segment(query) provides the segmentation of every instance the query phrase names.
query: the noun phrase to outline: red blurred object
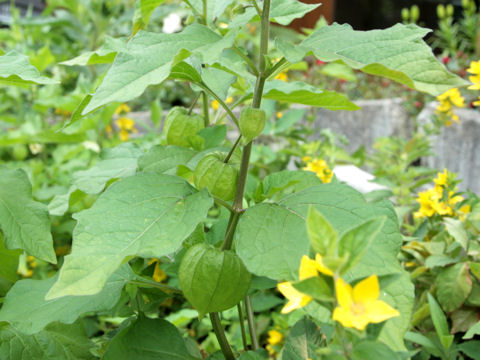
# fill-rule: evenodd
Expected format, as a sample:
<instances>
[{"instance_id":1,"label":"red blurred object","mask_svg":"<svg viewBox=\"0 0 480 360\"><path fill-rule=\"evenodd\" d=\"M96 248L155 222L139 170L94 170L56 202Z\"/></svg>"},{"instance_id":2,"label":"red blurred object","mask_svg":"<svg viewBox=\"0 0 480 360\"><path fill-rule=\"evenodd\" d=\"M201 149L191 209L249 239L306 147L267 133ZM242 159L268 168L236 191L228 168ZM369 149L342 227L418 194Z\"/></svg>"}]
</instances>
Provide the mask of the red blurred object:
<instances>
[{"instance_id":1,"label":"red blurred object","mask_svg":"<svg viewBox=\"0 0 480 360\"><path fill-rule=\"evenodd\" d=\"M448 56L444 56L442 59L443 64L447 65L451 60L452 59Z\"/></svg>"},{"instance_id":2,"label":"red blurred object","mask_svg":"<svg viewBox=\"0 0 480 360\"><path fill-rule=\"evenodd\" d=\"M339 81L341 84L345 84L346 82L346 80L344 79L339 79Z\"/></svg>"},{"instance_id":3,"label":"red blurred object","mask_svg":"<svg viewBox=\"0 0 480 360\"><path fill-rule=\"evenodd\" d=\"M315 64L318 66L327 64L325 62L317 59L315 62Z\"/></svg>"},{"instance_id":4,"label":"red blurred object","mask_svg":"<svg viewBox=\"0 0 480 360\"><path fill-rule=\"evenodd\" d=\"M467 73L466 70L467 69L461 69L458 71L458 75L461 77L465 77Z\"/></svg>"},{"instance_id":5,"label":"red blurred object","mask_svg":"<svg viewBox=\"0 0 480 360\"><path fill-rule=\"evenodd\" d=\"M421 108L423 107L423 103L419 101L415 101L414 106L417 108Z\"/></svg>"}]
</instances>

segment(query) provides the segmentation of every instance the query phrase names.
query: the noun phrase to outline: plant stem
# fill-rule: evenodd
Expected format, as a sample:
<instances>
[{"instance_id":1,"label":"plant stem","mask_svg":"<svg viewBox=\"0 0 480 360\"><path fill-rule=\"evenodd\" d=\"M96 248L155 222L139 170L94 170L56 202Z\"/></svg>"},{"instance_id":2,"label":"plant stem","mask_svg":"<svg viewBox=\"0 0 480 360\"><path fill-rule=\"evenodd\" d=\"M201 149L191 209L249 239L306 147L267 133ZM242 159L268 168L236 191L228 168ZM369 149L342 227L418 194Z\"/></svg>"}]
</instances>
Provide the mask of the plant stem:
<instances>
[{"instance_id":1,"label":"plant stem","mask_svg":"<svg viewBox=\"0 0 480 360\"><path fill-rule=\"evenodd\" d=\"M250 69L255 76L258 76L259 73L257 68L251 59L238 48L239 47L233 46L232 49L234 52L244 59Z\"/></svg>"},{"instance_id":2,"label":"plant stem","mask_svg":"<svg viewBox=\"0 0 480 360\"><path fill-rule=\"evenodd\" d=\"M243 347L245 351L248 349L248 345L246 335L246 333L244 321L244 317L241 304L240 302L237 306L238 313L241 330L242 339Z\"/></svg>"},{"instance_id":3,"label":"plant stem","mask_svg":"<svg viewBox=\"0 0 480 360\"><path fill-rule=\"evenodd\" d=\"M241 139L242 135L240 134L236 141L229 152L224 160L224 163L228 163L235 149L238 145Z\"/></svg>"},{"instance_id":4,"label":"plant stem","mask_svg":"<svg viewBox=\"0 0 480 360\"><path fill-rule=\"evenodd\" d=\"M195 97L188 111L188 115L190 115L192 112L201 94L201 92L199 92Z\"/></svg>"},{"instance_id":5,"label":"plant stem","mask_svg":"<svg viewBox=\"0 0 480 360\"><path fill-rule=\"evenodd\" d=\"M234 360L235 358L228 342L225 335L218 312L213 312L209 314L213 329L218 340L223 354L226 360Z\"/></svg>"},{"instance_id":6,"label":"plant stem","mask_svg":"<svg viewBox=\"0 0 480 360\"><path fill-rule=\"evenodd\" d=\"M255 325L254 316L252 304L250 296L247 295L244 302L245 302L245 307L247 316L247 320L251 339L252 343L253 350L255 350L259 349L259 345L256 333Z\"/></svg>"},{"instance_id":7,"label":"plant stem","mask_svg":"<svg viewBox=\"0 0 480 360\"><path fill-rule=\"evenodd\" d=\"M207 93L220 103L219 104L224 108L224 109L230 117L237 127L239 127L239 123L237 118L235 115L225 102L207 86L203 83L195 83L200 87Z\"/></svg>"},{"instance_id":8,"label":"plant stem","mask_svg":"<svg viewBox=\"0 0 480 360\"><path fill-rule=\"evenodd\" d=\"M202 96L203 94L202 100L203 106L204 122L205 127L208 127L209 125L209 115L208 100L208 96L206 92L204 91L202 91Z\"/></svg>"},{"instance_id":9,"label":"plant stem","mask_svg":"<svg viewBox=\"0 0 480 360\"><path fill-rule=\"evenodd\" d=\"M234 212L234 210L233 208L228 202L224 201L224 200L212 195L214 202L224 207L230 211L230 212Z\"/></svg>"},{"instance_id":10,"label":"plant stem","mask_svg":"<svg viewBox=\"0 0 480 360\"><path fill-rule=\"evenodd\" d=\"M257 12L257 13L260 17L262 16L262 12L257 3L256 0L253 0L251 1Z\"/></svg>"},{"instance_id":11,"label":"plant stem","mask_svg":"<svg viewBox=\"0 0 480 360\"><path fill-rule=\"evenodd\" d=\"M203 0L203 19L205 26L207 23L207 0Z\"/></svg>"},{"instance_id":12,"label":"plant stem","mask_svg":"<svg viewBox=\"0 0 480 360\"><path fill-rule=\"evenodd\" d=\"M181 290L177 288L167 285L159 283L152 281L146 281L139 280L135 281L129 281L130 284L132 284L136 285L140 287L151 288L157 288L167 292L171 292L179 294L183 294Z\"/></svg>"},{"instance_id":13,"label":"plant stem","mask_svg":"<svg viewBox=\"0 0 480 360\"><path fill-rule=\"evenodd\" d=\"M287 63L287 61L283 56L277 63L265 73L265 77L267 78L271 76L274 73L282 66Z\"/></svg>"},{"instance_id":14,"label":"plant stem","mask_svg":"<svg viewBox=\"0 0 480 360\"><path fill-rule=\"evenodd\" d=\"M230 250L232 245L234 233L240 216L240 212L237 212L234 207L234 211L231 215L224 240L221 247L221 250Z\"/></svg>"}]
</instances>

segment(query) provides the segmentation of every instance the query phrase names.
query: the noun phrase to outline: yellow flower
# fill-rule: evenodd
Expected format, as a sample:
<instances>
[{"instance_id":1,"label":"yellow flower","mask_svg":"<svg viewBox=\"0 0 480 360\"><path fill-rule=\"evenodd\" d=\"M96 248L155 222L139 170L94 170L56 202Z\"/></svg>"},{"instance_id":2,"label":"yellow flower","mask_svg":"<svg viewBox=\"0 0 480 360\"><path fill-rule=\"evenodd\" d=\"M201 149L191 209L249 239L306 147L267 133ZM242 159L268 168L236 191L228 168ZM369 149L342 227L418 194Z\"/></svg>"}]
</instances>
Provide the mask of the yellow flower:
<instances>
[{"instance_id":1,"label":"yellow flower","mask_svg":"<svg viewBox=\"0 0 480 360\"><path fill-rule=\"evenodd\" d=\"M280 72L280 73L276 75L274 79L280 80L286 82L288 80L288 76L286 72Z\"/></svg>"},{"instance_id":2,"label":"yellow flower","mask_svg":"<svg viewBox=\"0 0 480 360\"><path fill-rule=\"evenodd\" d=\"M105 129L108 134L111 134L113 131L112 126L109 124L108 124Z\"/></svg>"},{"instance_id":3,"label":"yellow flower","mask_svg":"<svg viewBox=\"0 0 480 360\"><path fill-rule=\"evenodd\" d=\"M313 298L302 293L294 288L291 282L282 282L277 285L278 290L282 293L283 296L289 300L286 305L282 308L281 313L284 314L288 313L296 309L301 308L307 305Z\"/></svg>"},{"instance_id":4,"label":"yellow flower","mask_svg":"<svg viewBox=\"0 0 480 360\"><path fill-rule=\"evenodd\" d=\"M280 344L283 340L283 334L276 330L271 330L269 331L268 332L268 336L269 336L267 340L269 344L274 345Z\"/></svg>"},{"instance_id":5,"label":"yellow flower","mask_svg":"<svg viewBox=\"0 0 480 360\"><path fill-rule=\"evenodd\" d=\"M477 76L470 76L469 79L473 84L468 87L468 89L473 90L480 90L480 75L475 75Z\"/></svg>"},{"instance_id":6,"label":"yellow flower","mask_svg":"<svg viewBox=\"0 0 480 360\"><path fill-rule=\"evenodd\" d=\"M160 268L158 259L151 259L148 264L149 265L155 263L154 271L152 277L153 280L160 283L160 282L164 281L167 277L167 276L164 271Z\"/></svg>"},{"instance_id":7,"label":"yellow flower","mask_svg":"<svg viewBox=\"0 0 480 360\"><path fill-rule=\"evenodd\" d=\"M472 61L469 68L466 70L470 73L474 75L475 76L470 76L469 79L473 84L474 85L469 86L468 89L475 90L480 90L480 61ZM478 102L475 102L474 105L479 105Z\"/></svg>"},{"instance_id":8,"label":"yellow flower","mask_svg":"<svg viewBox=\"0 0 480 360\"><path fill-rule=\"evenodd\" d=\"M435 182L436 187L443 188L447 187L448 183L448 172L446 168L445 167L443 173L438 173L436 179L434 179L434 184Z\"/></svg>"},{"instance_id":9,"label":"yellow flower","mask_svg":"<svg viewBox=\"0 0 480 360\"><path fill-rule=\"evenodd\" d=\"M470 66L467 70L467 72L472 73L470 74L480 75L480 60L478 61L472 61L470 64Z\"/></svg>"},{"instance_id":10,"label":"yellow flower","mask_svg":"<svg viewBox=\"0 0 480 360\"><path fill-rule=\"evenodd\" d=\"M234 99L232 98L234 97L229 96L225 101L226 104L228 104L232 103Z\"/></svg>"},{"instance_id":11,"label":"yellow flower","mask_svg":"<svg viewBox=\"0 0 480 360\"><path fill-rule=\"evenodd\" d=\"M451 102L454 106L459 107L465 107L465 100L461 95L458 89L459 88L452 88L437 97L437 100L441 102L443 101L447 101Z\"/></svg>"},{"instance_id":12,"label":"yellow flower","mask_svg":"<svg viewBox=\"0 0 480 360\"><path fill-rule=\"evenodd\" d=\"M311 171L315 173L322 181L324 183L330 183L333 176L333 173L329 167L325 160L321 159L310 160L307 156L303 159L309 159L306 166L302 169L304 170Z\"/></svg>"},{"instance_id":13,"label":"yellow flower","mask_svg":"<svg viewBox=\"0 0 480 360\"><path fill-rule=\"evenodd\" d=\"M445 122L446 126L450 126L452 124L452 120L459 123L459 117L455 114L453 110L453 106L458 107L465 107L465 99L461 95L457 88L453 88L436 97L439 102L439 104L436 109L436 114L448 119Z\"/></svg>"},{"instance_id":14,"label":"yellow flower","mask_svg":"<svg viewBox=\"0 0 480 360\"><path fill-rule=\"evenodd\" d=\"M133 130L134 128L135 122L133 119L126 117L119 117L115 122L119 129L122 130Z\"/></svg>"},{"instance_id":15,"label":"yellow flower","mask_svg":"<svg viewBox=\"0 0 480 360\"><path fill-rule=\"evenodd\" d=\"M119 138L120 136L121 141L127 141L129 138L129 134L130 134L127 130L121 129L119 133Z\"/></svg>"},{"instance_id":16,"label":"yellow flower","mask_svg":"<svg viewBox=\"0 0 480 360\"><path fill-rule=\"evenodd\" d=\"M277 354L277 352L274 348L273 346L281 344L283 340L283 334L276 330L271 330L267 332L269 336L267 340L268 344L267 344L266 348L268 351L270 356L273 357Z\"/></svg>"},{"instance_id":17,"label":"yellow flower","mask_svg":"<svg viewBox=\"0 0 480 360\"><path fill-rule=\"evenodd\" d=\"M281 112L277 112L276 115L277 118L279 119L283 117L283 113Z\"/></svg>"},{"instance_id":18,"label":"yellow flower","mask_svg":"<svg viewBox=\"0 0 480 360\"><path fill-rule=\"evenodd\" d=\"M480 106L480 96L478 100L473 102L473 105L476 106Z\"/></svg>"},{"instance_id":19,"label":"yellow flower","mask_svg":"<svg viewBox=\"0 0 480 360\"><path fill-rule=\"evenodd\" d=\"M117 107L117 108L114 113L116 115L129 113L131 110L129 106L126 104L124 103Z\"/></svg>"},{"instance_id":20,"label":"yellow flower","mask_svg":"<svg viewBox=\"0 0 480 360\"><path fill-rule=\"evenodd\" d=\"M211 103L211 107L215 110L218 110L219 108L219 102L217 100L213 100Z\"/></svg>"},{"instance_id":21,"label":"yellow flower","mask_svg":"<svg viewBox=\"0 0 480 360\"><path fill-rule=\"evenodd\" d=\"M377 275L373 275L360 282L353 288L342 279L338 278L335 283L336 294L338 305L334 310L332 318L336 321L340 322L343 326L353 328L360 330L364 330L369 323L379 323L391 318L401 315L398 311L383 301L378 299L380 292Z\"/></svg>"}]
</instances>

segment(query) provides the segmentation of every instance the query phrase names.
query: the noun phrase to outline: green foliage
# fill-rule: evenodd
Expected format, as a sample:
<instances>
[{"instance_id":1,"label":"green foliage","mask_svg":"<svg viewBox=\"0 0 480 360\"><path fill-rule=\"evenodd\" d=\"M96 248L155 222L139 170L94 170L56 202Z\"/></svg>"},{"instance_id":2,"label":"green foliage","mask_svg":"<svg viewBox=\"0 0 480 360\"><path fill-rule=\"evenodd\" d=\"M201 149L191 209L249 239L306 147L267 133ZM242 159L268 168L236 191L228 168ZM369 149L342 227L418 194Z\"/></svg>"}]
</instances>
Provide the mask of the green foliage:
<instances>
[{"instance_id":1,"label":"green foliage","mask_svg":"<svg viewBox=\"0 0 480 360\"><path fill-rule=\"evenodd\" d=\"M8 52L4 55L0 56L0 83L8 85L21 86L36 84L56 84L59 82L40 75L37 69L28 62L28 57L13 50Z\"/></svg>"}]
</instances>

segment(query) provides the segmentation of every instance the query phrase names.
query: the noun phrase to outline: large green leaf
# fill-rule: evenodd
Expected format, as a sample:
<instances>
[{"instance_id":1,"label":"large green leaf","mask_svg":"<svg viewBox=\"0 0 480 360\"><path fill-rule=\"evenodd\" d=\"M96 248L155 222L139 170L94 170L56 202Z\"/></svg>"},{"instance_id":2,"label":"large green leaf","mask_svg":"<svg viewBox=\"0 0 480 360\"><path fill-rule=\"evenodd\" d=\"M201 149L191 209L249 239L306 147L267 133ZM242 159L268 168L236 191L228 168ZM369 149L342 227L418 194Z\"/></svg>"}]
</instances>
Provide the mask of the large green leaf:
<instances>
[{"instance_id":1,"label":"large green leaf","mask_svg":"<svg viewBox=\"0 0 480 360\"><path fill-rule=\"evenodd\" d=\"M89 351L95 345L86 337L84 326L80 324L67 325L61 324L52 324L42 331L33 335L28 335L20 332L12 326L5 323L0 324L0 358L3 360L49 360L55 359L70 360L92 360L96 358Z\"/></svg>"},{"instance_id":2,"label":"large green leaf","mask_svg":"<svg viewBox=\"0 0 480 360\"><path fill-rule=\"evenodd\" d=\"M52 263L56 263L56 258L53 246L53 242L50 230L50 221L47 208L44 204L34 201L32 197L32 190L31 185L25 172L22 169L12 170L0 168L0 227L4 235L5 245L7 249L24 249L28 253L38 258Z\"/></svg>"},{"instance_id":3,"label":"large green leaf","mask_svg":"<svg viewBox=\"0 0 480 360\"><path fill-rule=\"evenodd\" d=\"M398 229L398 220L390 202L367 203L359 192L343 184L326 184L306 189L286 196L276 204L266 203L256 205L248 209L240 219L235 239L237 252L244 262L248 270L256 275L269 277L278 280L298 280L298 270L302 256L309 253L310 246L305 223L310 205L319 211L341 237L350 229L363 223L368 220L382 216L386 216L385 222L359 262L344 276L348 282L374 274L381 276L391 275L396 277L395 281L385 283L381 290L385 293L389 303L400 311L401 316L388 321L381 333L381 339L388 345L397 350L403 350L403 334L407 331L413 303L413 287L408 277L403 275L403 271L396 258L402 243L402 239Z\"/></svg>"},{"instance_id":4,"label":"large green leaf","mask_svg":"<svg viewBox=\"0 0 480 360\"><path fill-rule=\"evenodd\" d=\"M472 282L467 263L458 263L452 266L444 268L436 277L437 293L437 298L443 309L447 312L451 312L460 307L467 298L472 289Z\"/></svg>"},{"instance_id":5,"label":"large green leaf","mask_svg":"<svg viewBox=\"0 0 480 360\"><path fill-rule=\"evenodd\" d=\"M109 102L116 101L128 101L142 94L147 86L161 83L169 76L172 66L193 54L199 56L204 63L209 63L218 58L223 49L230 47L234 41L234 32L223 37L204 26L198 24L194 24L185 28L181 33L169 34L159 34L141 31L128 43L125 51L120 51L114 61L101 84L82 113L85 114Z\"/></svg>"},{"instance_id":6,"label":"large green leaf","mask_svg":"<svg viewBox=\"0 0 480 360\"><path fill-rule=\"evenodd\" d=\"M266 82L264 90L264 98L269 99L276 100L281 102L294 103L325 108L331 110L358 110L360 107L351 102L346 95L331 91L322 90L305 83L297 81L295 82L286 82L279 80L274 80Z\"/></svg>"},{"instance_id":7,"label":"large green leaf","mask_svg":"<svg viewBox=\"0 0 480 360\"><path fill-rule=\"evenodd\" d=\"M274 21L282 25L288 25L295 19L303 17L304 15L321 5L319 4L308 4L293 0L271 0L270 18ZM257 21L260 19L255 9L249 6L244 13L234 18L229 26L234 27L241 27L245 25L253 19Z\"/></svg>"},{"instance_id":8,"label":"large green leaf","mask_svg":"<svg viewBox=\"0 0 480 360\"><path fill-rule=\"evenodd\" d=\"M123 178L134 175L137 169L137 160L143 153L134 143L125 143L111 149L105 149L102 153L100 161L90 169L86 170L78 171L73 174L73 184L82 191L88 194L96 194L101 192L109 180Z\"/></svg>"},{"instance_id":9,"label":"large green leaf","mask_svg":"<svg viewBox=\"0 0 480 360\"><path fill-rule=\"evenodd\" d=\"M130 325L119 332L111 341L103 357L104 360L191 360L197 359L189 354L182 336L174 325L163 319L151 319L141 316Z\"/></svg>"},{"instance_id":10,"label":"large green leaf","mask_svg":"<svg viewBox=\"0 0 480 360\"><path fill-rule=\"evenodd\" d=\"M287 339L285 345L282 355L282 360L308 360L316 357L316 350L322 345L322 334L318 326L312 321L306 318L300 320L293 326Z\"/></svg>"},{"instance_id":11,"label":"large green leaf","mask_svg":"<svg viewBox=\"0 0 480 360\"><path fill-rule=\"evenodd\" d=\"M15 282L17 279L17 273L19 258L21 251L19 250L7 250L5 247L4 240L0 234L0 279L2 278L7 280L10 282Z\"/></svg>"},{"instance_id":12,"label":"large green leaf","mask_svg":"<svg viewBox=\"0 0 480 360\"><path fill-rule=\"evenodd\" d=\"M4 321L8 322L21 332L25 334L33 334L40 331L49 324L56 321L63 323L71 324L80 316L88 312L99 312L106 311L114 307L120 297L122 289L127 282L135 277L128 265L124 265L109 278L105 286L101 292L95 295L83 296L67 296L51 300L45 300L45 296L56 280L57 276L42 280L35 280L27 279L19 281L15 284L6 296L4 304L0 311L0 321Z\"/></svg>"},{"instance_id":13,"label":"large green leaf","mask_svg":"<svg viewBox=\"0 0 480 360\"><path fill-rule=\"evenodd\" d=\"M36 68L30 64L27 56L21 54L14 50L13 50L0 57L0 84L23 86L33 84L58 84L58 81L42 76L40 74Z\"/></svg>"},{"instance_id":14,"label":"large green leaf","mask_svg":"<svg viewBox=\"0 0 480 360\"><path fill-rule=\"evenodd\" d=\"M421 28L413 24L406 25L398 24L385 30L355 31L348 24L340 25L335 23L329 26L321 27L299 44L295 45L277 40L277 45L289 62L299 62L308 52L313 52L318 59L328 62L339 60L351 67L367 73L386 77L420 91L435 95L439 95L450 88L467 84L464 80L449 72L441 63L437 61L430 48L421 40L430 30Z\"/></svg>"},{"instance_id":15,"label":"large green leaf","mask_svg":"<svg viewBox=\"0 0 480 360\"><path fill-rule=\"evenodd\" d=\"M191 160L196 153L194 150L188 148L177 146L169 146L165 147L160 145L156 145L150 149L147 153L141 156L138 161L139 169L145 172L152 172L176 175L178 165L185 165Z\"/></svg>"},{"instance_id":16,"label":"large green leaf","mask_svg":"<svg viewBox=\"0 0 480 360\"><path fill-rule=\"evenodd\" d=\"M126 38L114 38L106 36L104 44L96 50L92 51L86 52L70 60L64 61L60 64L68 66L80 65L80 66L100 64L107 64L112 63L116 56L117 52L125 49L126 45Z\"/></svg>"},{"instance_id":17,"label":"large green leaf","mask_svg":"<svg viewBox=\"0 0 480 360\"><path fill-rule=\"evenodd\" d=\"M65 262L60 271L59 278L45 298L50 299L67 295L91 295L99 292L113 272L127 259L132 256L151 257L161 257L172 253L179 248L183 240L189 236L200 222L206 218L207 213L213 202L206 191L198 192L184 180L174 176L151 173L141 173L116 182L105 191L91 208L74 215L78 222L73 233L72 253L65 257Z\"/></svg>"}]
</instances>

